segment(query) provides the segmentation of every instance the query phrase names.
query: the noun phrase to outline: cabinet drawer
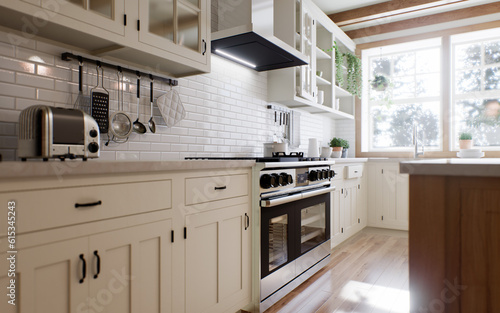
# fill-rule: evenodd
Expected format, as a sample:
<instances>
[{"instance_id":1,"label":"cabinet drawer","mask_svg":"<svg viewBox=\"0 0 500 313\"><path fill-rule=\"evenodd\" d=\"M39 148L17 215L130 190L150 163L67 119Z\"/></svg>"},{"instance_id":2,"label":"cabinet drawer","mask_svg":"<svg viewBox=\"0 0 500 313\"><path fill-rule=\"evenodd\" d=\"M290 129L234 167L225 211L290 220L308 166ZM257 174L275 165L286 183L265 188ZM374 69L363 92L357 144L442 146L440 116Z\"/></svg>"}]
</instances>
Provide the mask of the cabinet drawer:
<instances>
[{"instance_id":1,"label":"cabinet drawer","mask_svg":"<svg viewBox=\"0 0 500 313\"><path fill-rule=\"evenodd\" d=\"M3 204L9 201L15 201L16 211L16 220L17 232L27 232L87 222L135 214L171 208L172 184L170 180L144 182L62 188L20 192L0 193L0 199ZM5 220L8 214L3 214L0 218L2 225L7 225Z\"/></svg>"},{"instance_id":2,"label":"cabinet drawer","mask_svg":"<svg viewBox=\"0 0 500 313\"><path fill-rule=\"evenodd\" d=\"M354 165L350 166L347 166L346 175L346 179L350 179L355 178L362 177L363 171L363 166L361 165Z\"/></svg>"},{"instance_id":3,"label":"cabinet drawer","mask_svg":"<svg viewBox=\"0 0 500 313\"><path fill-rule=\"evenodd\" d=\"M248 174L240 174L236 175L213 176L209 177L186 178L185 185L186 190L185 194L186 198L186 205L190 205L207 202L231 198L248 195Z\"/></svg>"}]
</instances>

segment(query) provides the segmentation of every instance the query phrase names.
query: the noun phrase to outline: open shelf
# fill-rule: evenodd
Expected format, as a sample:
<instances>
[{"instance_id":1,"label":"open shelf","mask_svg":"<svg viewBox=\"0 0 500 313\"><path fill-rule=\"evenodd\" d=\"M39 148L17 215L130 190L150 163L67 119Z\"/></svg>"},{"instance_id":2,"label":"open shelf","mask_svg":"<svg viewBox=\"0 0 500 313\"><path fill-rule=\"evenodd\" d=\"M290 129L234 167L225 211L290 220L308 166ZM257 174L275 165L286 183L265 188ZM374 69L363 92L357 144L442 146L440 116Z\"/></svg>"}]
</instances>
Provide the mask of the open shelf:
<instances>
[{"instance_id":1,"label":"open shelf","mask_svg":"<svg viewBox=\"0 0 500 313\"><path fill-rule=\"evenodd\" d=\"M347 97L352 97L352 94L347 91L344 89L340 87L335 85L335 92L336 98Z\"/></svg>"},{"instance_id":2,"label":"open shelf","mask_svg":"<svg viewBox=\"0 0 500 313\"><path fill-rule=\"evenodd\" d=\"M331 82L321 77L317 76L316 77L316 84L319 85L331 85Z\"/></svg>"},{"instance_id":3,"label":"open shelf","mask_svg":"<svg viewBox=\"0 0 500 313\"><path fill-rule=\"evenodd\" d=\"M340 111L324 105L321 105L317 103L303 98L298 96L294 96L293 99L278 101L281 103L291 108L298 108L302 110L306 111L312 114L324 114L328 116L333 119L354 119L353 115Z\"/></svg>"},{"instance_id":4,"label":"open shelf","mask_svg":"<svg viewBox=\"0 0 500 313\"><path fill-rule=\"evenodd\" d=\"M331 59L331 56L325 52L321 49L317 47L316 48L316 59L320 60L321 59Z\"/></svg>"}]
</instances>

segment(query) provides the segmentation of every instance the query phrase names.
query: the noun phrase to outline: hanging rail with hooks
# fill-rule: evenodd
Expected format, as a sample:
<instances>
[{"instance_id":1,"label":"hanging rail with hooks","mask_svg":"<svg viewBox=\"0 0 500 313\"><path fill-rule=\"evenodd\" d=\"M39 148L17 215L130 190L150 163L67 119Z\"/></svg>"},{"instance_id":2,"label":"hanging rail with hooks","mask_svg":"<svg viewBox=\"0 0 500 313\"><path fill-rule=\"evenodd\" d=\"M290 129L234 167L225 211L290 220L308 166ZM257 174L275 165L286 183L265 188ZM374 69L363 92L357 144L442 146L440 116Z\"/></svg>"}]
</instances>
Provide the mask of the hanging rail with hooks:
<instances>
[{"instance_id":1,"label":"hanging rail with hooks","mask_svg":"<svg viewBox=\"0 0 500 313\"><path fill-rule=\"evenodd\" d=\"M140 71L127 68L123 68L123 67L98 60L92 59L77 55L67 52L61 54L61 59L64 61L78 60L79 62L94 63L98 66L108 67L117 69L120 72L126 72L134 74L138 76L147 76L151 79L162 81L166 83L171 86L177 86L179 81L172 79L154 75L149 73L145 73Z\"/></svg>"}]
</instances>

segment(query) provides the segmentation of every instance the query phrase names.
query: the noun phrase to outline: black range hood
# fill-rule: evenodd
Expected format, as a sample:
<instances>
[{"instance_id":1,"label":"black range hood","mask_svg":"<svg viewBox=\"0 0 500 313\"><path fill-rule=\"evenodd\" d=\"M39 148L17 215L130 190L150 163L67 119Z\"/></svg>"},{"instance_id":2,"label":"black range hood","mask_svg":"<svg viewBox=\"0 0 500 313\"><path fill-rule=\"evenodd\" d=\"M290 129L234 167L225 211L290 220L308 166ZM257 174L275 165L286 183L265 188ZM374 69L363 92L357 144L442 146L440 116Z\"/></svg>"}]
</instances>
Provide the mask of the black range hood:
<instances>
[{"instance_id":1,"label":"black range hood","mask_svg":"<svg viewBox=\"0 0 500 313\"><path fill-rule=\"evenodd\" d=\"M295 48L294 38L289 37L289 28L285 27L279 21L295 19L295 1L271 0L246 0L242 1L226 0L212 0L212 32L211 49L212 53L236 62L258 71L265 71L303 65L308 64L308 58ZM288 37L286 42L277 36Z\"/></svg>"},{"instance_id":2,"label":"black range hood","mask_svg":"<svg viewBox=\"0 0 500 313\"><path fill-rule=\"evenodd\" d=\"M306 62L295 55L285 50L278 45L254 32L248 32L244 33L211 41L211 49L213 53L232 60L259 71L265 71L283 68L303 65L307 64Z\"/></svg>"}]
</instances>

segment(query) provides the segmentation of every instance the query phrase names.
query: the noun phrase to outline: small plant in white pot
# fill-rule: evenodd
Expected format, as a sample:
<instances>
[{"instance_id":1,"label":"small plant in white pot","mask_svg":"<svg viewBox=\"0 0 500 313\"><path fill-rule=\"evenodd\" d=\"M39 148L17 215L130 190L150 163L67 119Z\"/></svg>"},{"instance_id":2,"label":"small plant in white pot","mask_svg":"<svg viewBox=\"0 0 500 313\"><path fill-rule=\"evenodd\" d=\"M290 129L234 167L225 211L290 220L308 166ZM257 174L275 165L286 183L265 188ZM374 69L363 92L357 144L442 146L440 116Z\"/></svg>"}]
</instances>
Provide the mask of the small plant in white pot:
<instances>
[{"instance_id":1,"label":"small plant in white pot","mask_svg":"<svg viewBox=\"0 0 500 313\"><path fill-rule=\"evenodd\" d=\"M459 145L460 149L471 149L473 145L472 135L470 133L466 132L462 132L459 136Z\"/></svg>"},{"instance_id":2,"label":"small plant in white pot","mask_svg":"<svg viewBox=\"0 0 500 313\"><path fill-rule=\"evenodd\" d=\"M335 158L340 158L342 154L343 144L343 142L344 140L340 138L334 137L335 138L331 139L330 144L329 144L333 151L332 153L332 157Z\"/></svg>"}]
</instances>

